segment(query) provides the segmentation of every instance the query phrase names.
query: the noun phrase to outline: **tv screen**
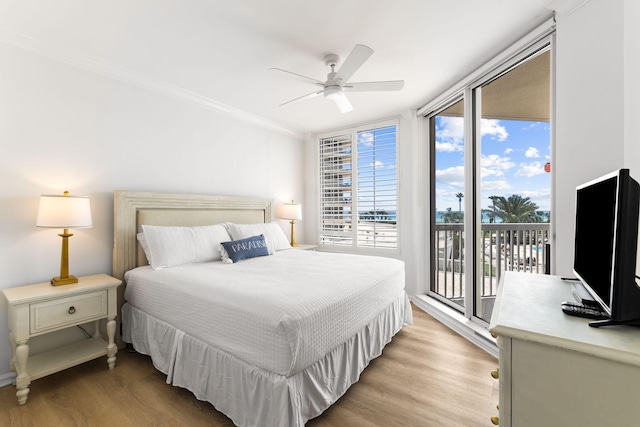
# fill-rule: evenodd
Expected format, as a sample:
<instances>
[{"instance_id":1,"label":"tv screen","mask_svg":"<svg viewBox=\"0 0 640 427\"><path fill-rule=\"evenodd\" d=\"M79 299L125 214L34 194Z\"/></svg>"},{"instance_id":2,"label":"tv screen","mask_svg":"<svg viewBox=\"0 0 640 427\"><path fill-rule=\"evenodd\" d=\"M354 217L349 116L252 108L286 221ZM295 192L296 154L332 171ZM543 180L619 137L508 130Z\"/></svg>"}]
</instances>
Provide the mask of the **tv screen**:
<instances>
[{"instance_id":1,"label":"tv screen","mask_svg":"<svg viewBox=\"0 0 640 427\"><path fill-rule=\"evenodd\" d=\"M614 248L616 213L616 200L618 177L613 176L577 189L576 210L574 268L575 273L597 294L597 300L602 304L604 309L610 314L611 291Z\"/></svg>"},{"instance_id":2,"label":"tv screen","mask_svg":"<svg viewBox=\"0 0 640 427\"><path fill-rule=\"evenodd\" d=\"M576 212L574 258L574 272L584 285L587 290L611 317L611 321L604 321L600 324L617 324L627 322L638 322L640 318L640 288L636 283L636 267L638 244L638 223L640 219L640 186L630 175L628 169L621 169L577 187L576 194ZM591 322L592 326L601 325L596 322Z\"/></svg>"}]
</instances>

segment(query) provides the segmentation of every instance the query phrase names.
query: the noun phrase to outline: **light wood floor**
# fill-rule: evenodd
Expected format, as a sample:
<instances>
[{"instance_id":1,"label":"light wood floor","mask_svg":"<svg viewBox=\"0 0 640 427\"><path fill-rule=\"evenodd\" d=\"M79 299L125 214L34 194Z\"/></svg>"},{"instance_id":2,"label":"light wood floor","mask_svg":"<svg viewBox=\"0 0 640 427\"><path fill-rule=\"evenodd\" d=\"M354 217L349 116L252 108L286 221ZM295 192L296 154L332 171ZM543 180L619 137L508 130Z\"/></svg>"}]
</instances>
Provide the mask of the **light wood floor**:
<instances>
[{"instance_id":1,"label":"light wood floor","mask_svg":"<svg viewBox=\"0 0 640 427\"><path fill-rule=\"evenodd\" d=\"M309 427L339 426L343 427L438 426L465 427L490 426L490 416L497 415L498 381L491 378L490 371L497 367L497 360L418 309L414 307L414 325L403 328L385 348L382 356L374 360L362 374L359 382L353 385L343 397L319 417L308 422ZM228 418L215 410L209 403L199 401L188 391L165 384L165 376L156 370L147 356L120 350L114 371L108 371L105 360L101 358L33 382L27 404L21 407L17 404L14 385L0 388L0 426L234 426Z\"/></svg>"}]
</instances>

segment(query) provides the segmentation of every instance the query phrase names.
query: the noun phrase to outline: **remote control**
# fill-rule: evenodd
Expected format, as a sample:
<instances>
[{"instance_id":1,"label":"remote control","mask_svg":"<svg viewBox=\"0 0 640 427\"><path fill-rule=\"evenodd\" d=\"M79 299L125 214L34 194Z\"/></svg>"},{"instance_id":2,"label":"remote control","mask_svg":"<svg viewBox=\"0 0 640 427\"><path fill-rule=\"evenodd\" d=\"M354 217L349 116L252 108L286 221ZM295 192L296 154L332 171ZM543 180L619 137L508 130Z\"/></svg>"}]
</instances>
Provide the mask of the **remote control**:
<instances>
[{"instance_id":1,"label":"remote control","mask_svg":"<svg viewBox=\"0 0 640 427\"><path fill-rule=\"evenodd\" d=\"M571 286L573 294L577 301L582 303L583 305L591 307L598 309L601 308L597 301L593 300L593 298L587 291L581 283L573 283Z\"/></svg>"},{"instance_id":2,"label":"remote control","mask_svg":"<svg viewBox=\"0 0 640 427\"><path fill-rule=\"evenodd\" d=\"M597 308L583 305L578 303L570 302L563 302L561 305L563 312L569 315L577 316L587 318L599 320L609 319L610 317L607 313Z\"/></svg>"}]
</instances>

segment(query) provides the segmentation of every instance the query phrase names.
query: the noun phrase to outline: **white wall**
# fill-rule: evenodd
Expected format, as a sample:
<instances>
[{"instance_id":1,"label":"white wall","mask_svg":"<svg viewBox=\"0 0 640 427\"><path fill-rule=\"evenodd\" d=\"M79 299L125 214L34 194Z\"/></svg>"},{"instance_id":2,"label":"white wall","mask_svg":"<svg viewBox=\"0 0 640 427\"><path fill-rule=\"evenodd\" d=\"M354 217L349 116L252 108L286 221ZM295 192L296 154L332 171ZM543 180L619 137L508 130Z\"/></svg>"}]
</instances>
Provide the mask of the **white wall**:
<instances>
[{"instance_id":1,"label":"white wall","mask_svg":"<svg viewBox=\"0 0 640 427\"><path fill-rule=\"evenodd\" d=\"M624 119L624 139L625 143L624 154L624 166L629 168L636 180L640 181L640 78L640 25L640 2L633 0L626 0L624 4L624 80L625 96ZM638 244L638 254L636 270L636 274L640 276L640 238Z\"/></svg>"},{"instance_id":2,"label":"white wall","mask_svg":"<svg viewBox=\"0 0 640 427\"><path fill-rule=\"evenodd\" d=\"M571 13L557 15L556 122L556 156L554 162L554 169L556 181L556 235L555 272L559 275L571 275L573 261L573 242L576 186L621 167L629 167L636 178L640 178L640 165L638 143L638 98L640 94L637 81L638 71L638 7L635 0L628 0L612 2L607 0L591 0Z\"/></svg>"},{"instance_id":3,"label":"white wall","mask_svg":"<svg viewBox=\"0 0 640 427\"><path fill-rule=\"evenodd\" d=\"M303 138L255 126L198 105L115 80L11 46L0 43L0 262L2 277L0 289L45 281L59 274L61 242L56 230L35 228L35 222L40 194L61 194L65 189L74 194L90 196L94 228L74 230L70 243L70 273L76 275L112 272L113 213L113 190L130 190L269 197L274 199L275 205L292 199L304 200ZM0 384L8 377L10 353L5 309L0 307ZM304 230L300 228L297 239L304 241ZM281 225L289 235L288 224L282 220Z\"/></svg>"},{"instance_id":4,"label":"white wall","mask_svg":"<svg viewBox=\"0 0 640 427\"><path fill-rule=\"evenodd\" d=\"M640 2L632 0L626 0L624 4L624 131L625 151L624 156L625 166L635 172L636 179L640 181L640 55L640 11Z\"/></svg>"}]
</instances>

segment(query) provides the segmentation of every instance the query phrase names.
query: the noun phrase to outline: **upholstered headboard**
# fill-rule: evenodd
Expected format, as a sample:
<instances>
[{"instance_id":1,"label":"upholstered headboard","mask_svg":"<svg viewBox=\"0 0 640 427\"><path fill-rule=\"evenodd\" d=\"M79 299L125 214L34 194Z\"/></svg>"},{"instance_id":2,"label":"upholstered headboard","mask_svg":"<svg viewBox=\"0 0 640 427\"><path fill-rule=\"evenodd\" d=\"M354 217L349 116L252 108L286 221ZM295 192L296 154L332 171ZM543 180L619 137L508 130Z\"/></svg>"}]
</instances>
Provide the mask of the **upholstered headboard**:
<instances>
[{"instance_id":1,"label":"upholstered headboard","mask_svg":"<svg viewBox=\"0 0 640 427\"><path fill-rule=\"evenodd\" d=\"M113 276L124 281L124 272L148 263L135 235L141 230L141 224L152 225L193 226L214 224L226 222L243 223L267 223L272 221L273 208L271 199L261 198L221 196L124 191L114 191L114 236L113 259ZM119 313L124 300L124 285L119 290L118 303Z\"/></svg>"},{"instance_id":2,"label":"upholstered headboard","mask_svg":"<svg viewBox=\"0 0 640 427\"><path fill-rule=\"evenodd\" d=\"M135 236L141 229L141 224L185 226L207 225L225 222L249 223L272 222L272 200L263 198L218 196L125 191L114 191L114 237L113 260L113 276L122 280L125 272L138 266L148 264Z\"/></svg>"}]
</instances>

